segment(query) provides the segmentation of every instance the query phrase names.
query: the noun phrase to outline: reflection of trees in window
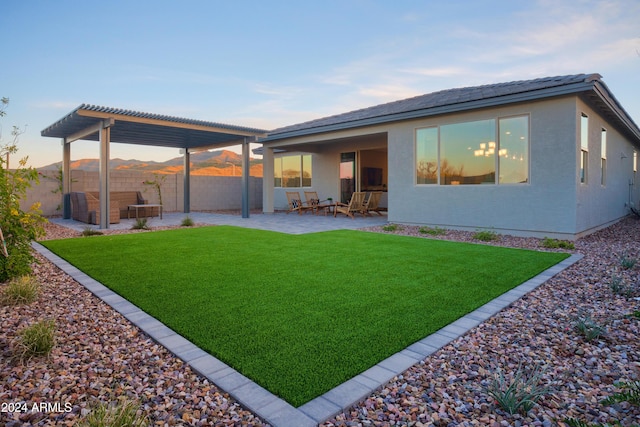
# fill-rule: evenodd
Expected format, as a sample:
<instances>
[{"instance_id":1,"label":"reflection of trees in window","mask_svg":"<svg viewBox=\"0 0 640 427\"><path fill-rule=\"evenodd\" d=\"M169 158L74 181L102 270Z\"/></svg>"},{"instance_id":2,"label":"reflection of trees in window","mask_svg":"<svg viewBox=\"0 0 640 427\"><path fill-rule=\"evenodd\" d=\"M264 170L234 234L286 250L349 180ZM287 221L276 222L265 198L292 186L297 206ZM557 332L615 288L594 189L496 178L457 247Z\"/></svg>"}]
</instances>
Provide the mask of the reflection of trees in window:
<instances>
[{"instance_id":1,"label":"reflection of trees in window","mask_svg":"<svg viewBox=\"0 0 640 427\"><path fill-rule=\"evenodd\" d=\"M286 188L299 187L307 187L311 186L312 180L311 159L311 155L295 155L293 156L286 156L274 159L274 186Z\"/></svg>"},{"instance_id":2,"label":"reflection of trees in window","mask_svg":"<svg viewBox=\"0 0 640 427\"><path fill-rule=\"evenodd\" d=\"M496 184L497 173L500 172L499 183L528 183L529 119L528 115L515 117L467 122L420 129L416 130L416 168L417 184L461 185L466 184Z\"/></svg>"}]
</instances>

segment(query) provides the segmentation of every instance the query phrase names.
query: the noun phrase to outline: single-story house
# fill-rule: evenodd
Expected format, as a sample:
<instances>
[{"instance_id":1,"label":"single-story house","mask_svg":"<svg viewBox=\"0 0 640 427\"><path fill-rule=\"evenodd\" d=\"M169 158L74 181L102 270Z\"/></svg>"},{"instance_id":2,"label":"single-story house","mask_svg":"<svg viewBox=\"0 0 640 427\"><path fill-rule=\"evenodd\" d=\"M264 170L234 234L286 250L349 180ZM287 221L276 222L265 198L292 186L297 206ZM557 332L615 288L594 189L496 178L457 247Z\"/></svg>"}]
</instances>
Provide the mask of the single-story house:
<instances>
[{"instance_id":1,"label":"single-story house","mask_svg":"<svg viewBox=\"0 0 640 427\"><path fill-rule=\"evenodd\" d=\"M640 148L640 129L611 93L598 74L580 74L445 90L276 129L261 139L264 165L263 209L266 214L287 207L285 191L313 189L322 197L347 202L354 191L383 190L389 222L468 230L491 230L503 234L574 239L614 223L629 214L631 206L638 203L638 152Z\"/></svg>"}]
</instances>

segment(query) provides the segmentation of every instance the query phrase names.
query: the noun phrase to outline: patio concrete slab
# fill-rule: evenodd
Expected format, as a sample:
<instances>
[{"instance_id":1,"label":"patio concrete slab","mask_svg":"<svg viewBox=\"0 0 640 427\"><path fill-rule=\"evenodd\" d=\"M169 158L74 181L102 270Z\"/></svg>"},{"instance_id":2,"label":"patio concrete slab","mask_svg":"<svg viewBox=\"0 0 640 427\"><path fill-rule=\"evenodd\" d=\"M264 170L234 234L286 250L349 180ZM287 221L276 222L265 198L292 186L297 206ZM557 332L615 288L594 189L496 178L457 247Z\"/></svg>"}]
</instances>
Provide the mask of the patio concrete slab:
<instances>
[{"instance_id":1,"label":"patio concrete slab","mask_svg":"<svg viewBox=\"0 0 640 427\"><path fill-rule=\"evenodd\" d=\"M231 395L258 416L275 427L312 426L323 422L365 398L394 377L401 374L408 368L467 332L509 305L553 276L581 259L581 255L573 255L557 265L461 318L431 335L422 339L344 383L297 408L269 392L224 363L203 351L151 316L122 302L114 293L37 243L34 248L85 287L118 310L123 310L126 318L178 357L182 357L194 370ZM289 222L287 230L280 229L279 219L270 218L266 215L261 218L266 221L264 226L258 228L284 232L313 232L301 225L297 230L293 230ZM357 225L351 219L345 218L345 224ZM250 222L240 219L241 226L249 226ZM199 222L195 214L190 214L193 220ZM286 216L288 222L297 215ZM326 220L335 220L332 216Z\"/></svg>"}]
</instances>

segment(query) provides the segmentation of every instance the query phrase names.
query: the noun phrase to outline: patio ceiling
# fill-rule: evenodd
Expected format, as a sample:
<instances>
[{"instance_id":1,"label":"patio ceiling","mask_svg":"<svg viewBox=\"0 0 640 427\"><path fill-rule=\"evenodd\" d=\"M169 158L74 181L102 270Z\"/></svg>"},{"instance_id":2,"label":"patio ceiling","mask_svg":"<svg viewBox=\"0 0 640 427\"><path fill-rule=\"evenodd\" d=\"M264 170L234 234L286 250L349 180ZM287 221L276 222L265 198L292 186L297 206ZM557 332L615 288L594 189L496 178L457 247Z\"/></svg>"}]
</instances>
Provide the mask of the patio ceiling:
<instances>
[{"instance_id":1,"label":"patio ceiling","mask_svg":"<svg viewBox=\"0 0 640 427\"><path fill-rule=\"evenodd\" d=\"M243 143L243 138L265 136L266 130L168 116L121 109L82 104L70 113L42 131L41 135L47 137L61 138L68 142L80 139L95 141L99 141L99 129L105 120L112 120L110 135L111 142L187 149L191 151L195 149L201 150Z\"/></svg>"}]
</instances>

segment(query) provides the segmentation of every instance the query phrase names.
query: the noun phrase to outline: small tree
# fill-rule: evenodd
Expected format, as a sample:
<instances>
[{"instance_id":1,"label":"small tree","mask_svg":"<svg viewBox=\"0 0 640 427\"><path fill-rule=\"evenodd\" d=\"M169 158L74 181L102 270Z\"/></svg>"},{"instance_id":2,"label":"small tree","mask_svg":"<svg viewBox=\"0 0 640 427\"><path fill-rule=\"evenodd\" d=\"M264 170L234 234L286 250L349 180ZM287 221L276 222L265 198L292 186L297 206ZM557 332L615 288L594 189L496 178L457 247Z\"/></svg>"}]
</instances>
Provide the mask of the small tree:
<instances>
[{"instance_id":1,"label":"small tree","mask_svg":"<svg viewBox=\"0 0 640 427\"><path fill-rule=\"evenodd\" d=\"M156 190L158 196L159 202L160 206L161 205L163 204L162 197L162 186L164 182L166 179L166 175L161 175L154 173L154 179L152 180L147 180L143 181L143 184L153 186Z\"/></svg>"},{"instance_id":2,"label":"small tree","mask_svg":"<svg viewBox=\"0 0 640 427\"><path fill-rule=\"evenodd\" d=\"M0 255L0 282L16 277L31 273L31 264L34 260L30 245L31 241L44 234L44 224L45 220L41 215L40 204L36 203L30 207L28 211L23 211L20 206L20 200L26 196L26 191L33 183L39 183L37 169L30 167L26 167L28 157L20 159L17 168L13 170L8 169L8 156L17 153L17 144L18 136L22 133L18 127L14 126L11 134L12 138L10 142L4 143L0 132L0 224L7 248L8 256ZM5 111L9 103L9 98L1 98L0 103L0 118L6 115Z\"/></svg>"}]
</instances>

